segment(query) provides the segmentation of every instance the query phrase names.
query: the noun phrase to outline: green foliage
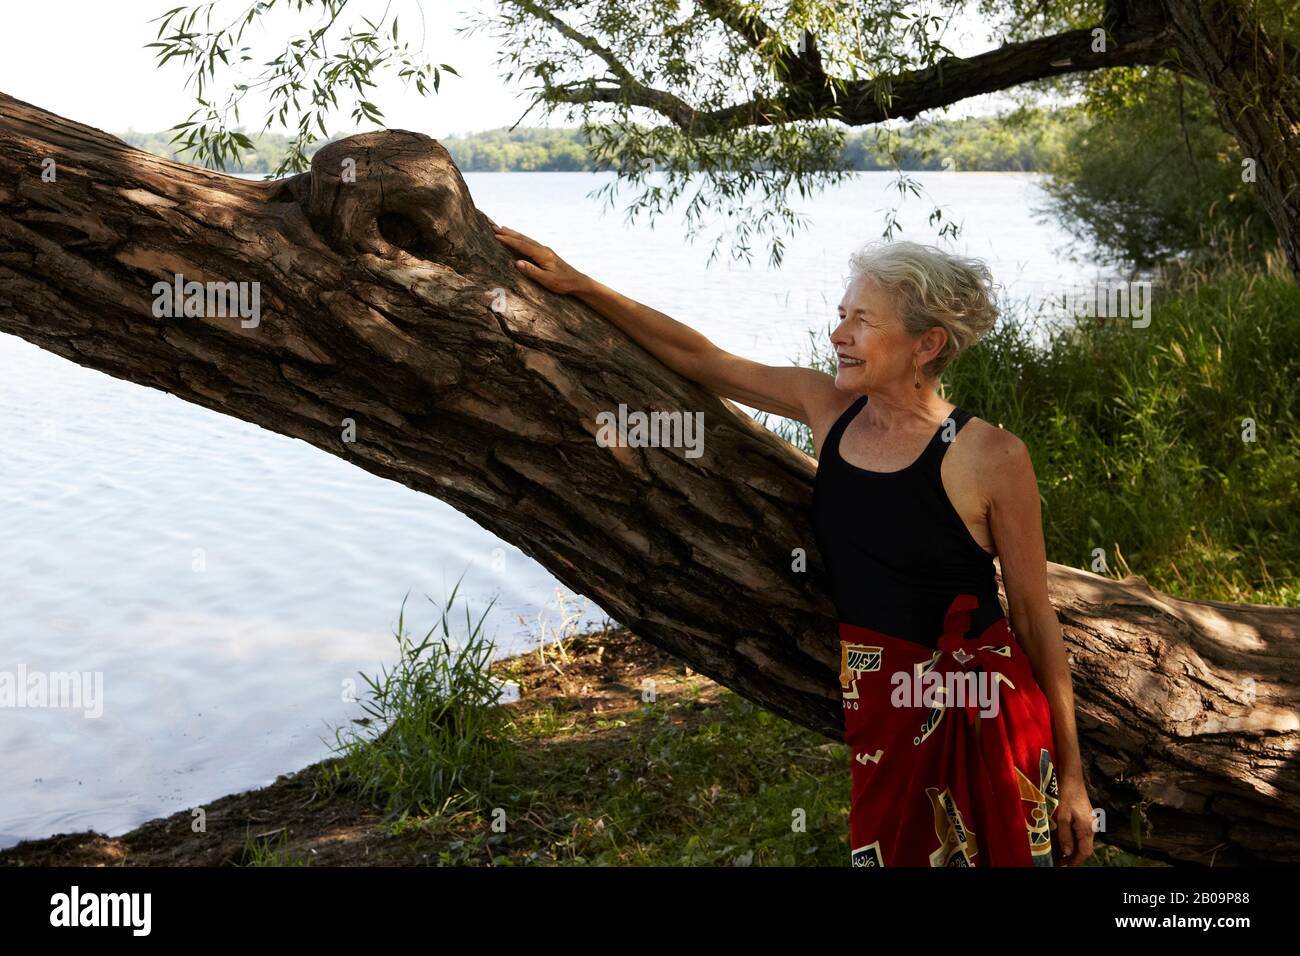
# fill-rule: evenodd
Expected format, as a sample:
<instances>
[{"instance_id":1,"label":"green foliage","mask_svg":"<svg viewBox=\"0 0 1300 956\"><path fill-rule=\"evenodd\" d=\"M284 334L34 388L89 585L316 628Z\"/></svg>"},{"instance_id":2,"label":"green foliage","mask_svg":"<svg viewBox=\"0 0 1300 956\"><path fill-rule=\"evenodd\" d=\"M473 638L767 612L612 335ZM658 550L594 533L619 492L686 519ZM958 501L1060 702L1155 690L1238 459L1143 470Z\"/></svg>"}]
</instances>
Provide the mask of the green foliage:
<instances>
[{"instance_id":1,"label":"green foliage","mask_svg":"<svg viewBox=\"0 0 1300 956\"><path fill-rule=\"evenodd\" d=\"M423 95L439 89L442 72L458 75L451 65L433 63L399 37L399 16L389 5L376 22L362 16L348 22L343 19L349 0L263 0L243 6L231 19L223 19L219 1L172 8L151 21L159 23L156 39L145 47L154 50L160 67L173 60L187 68L198 106L187 119L173 127L173 145L197 157L202 164L214 169L241 162L243 151L253 149L253 142L240 125L240 106L251 91L266 97L271 107L261 130L267 133L274 124L295 129L273 171L277 175L306 170L313 144L329 135L326 121L350 102L352 122L381 124L384 113L366 97L380 71L391 70ZM243 43L246 29L257 21L263 28L279 7L300 17L314 14L319 18L302 32L284 37L275 57L257 64L253 46Z\"/></svg>"},{"instance_id":2,"label":"green foliage","mask_svg":"<svg viewBox=\"0 0 1300 956\"><path fill-rule=\"evenodd\" d=\"M989 26L989 46L1098 25L1112 6L1100 0L986 0L929 8L886 0L801 0L780 4L627 4L621 0L509 1L488 14L476 12L462 34L489 28L499 41L504 80L527 80L535 108L581 117L582 149L557 141L541 151L523 143L462 143L466 169L606 169L619 175L594 193L612 205L624 184L641 190L624 213L653 221L683 200L686 239L716 226L709 263L728 240L733 258L752 259L752 239L769 236L769 263L782 263L786 235L807 223L790 201L839 183L854 169L897 169L899 197L924 193L904 171L917 168L1030 169L1063 151L1050 132L1035 138L1009 124L975 143L908 141L888 125L852 139L842 122L851 103L854 123L896 119L911 112L897 98L907 71L944 70L949 30L958 11L973 8ZM350 106L353 123L381 123L383 112L371 99L379 72L390 69L426 96L439 90L441 74L457 72L401 39L398 11L388 4L378 19L348 18L349 0L261 0L222 20L218 0L161 14L154 48L160 66L173 61L187 67L198 107L174 129L173 145L213 169L239 163L259 139L240 124L240 104L254 90L272 104L259 132L288 128L290 136L267 164L275 175L304 170L333 117ZM1250 195L1226 181L1236 171L1222 133L1202 121L1204 102L1192 103L1186 123L1169 123L1166 76L1126 70L1112 82L1106 69L1017 84L1009 94L1026 99L1127 85L1141 104L1104 127L1098 115L1060 157L1060 212L1119 258L1141 266L1180 251L1232 243L1252 253L1266 245L1269 228ZM1272 44L1298 37L1294 0L1260 0L1250 5ZM312 22L300 32L278 37L277 9ZM1280 81L1263 61L1246 69L1252 84ZM935 206L930 217L940 235L955 236L959 228ZM260 54L243 38L256 23L270 48ZM1181 132L1189 169L1180 169L1175 146ZM883 235L894 235L898 212L887 210ZM1217 234L1199 239L1197 230L1212 217ZM1119 148L1098 148L1105 136L1116 136ZM662 182L647 182L650 170L664 174ZM656 125L644 125L646 110L655 113Z\"/></svg>"},{"instance_id":3,"label":"green foliage","mask_svg":"<svg viewBox=\"0 0 1300 956\"><path fill-rule=\"evenodd\" d=\"M578 26L562 18L549 4L512 0L484 21L500 44L505 80L535 80L533 106L580 116L600 168L619 170L619 180L596 191L612 205L624 184L642 190L625 210L630 221L645 213L650 223L685 200L683 218L688 242L709 227L717 227L708 260L711 264L726 240L734 258L752 258L751 239L770 234L769 263L779 266L784 254L783 238L807 222L790 204L790 198L844 181L844 128L835 122L847 97L863 97L888 110L894 101L889 76L901 67L925 67L951 52L943 43L942 19L895 2L846 6L836 0L795 0L776 9L762 5L628 4L620 0L590 0L562 5ZM804 90L787 96L814 58L822 71ZM647 107L671 121L651 127L640 122ZM664 173L662 181L646 182L650 169Z\"/></svg>"},{"instance_id":4,"label":"green foliage","mask_svg":"<svg viewBox=\"0 0 1300 956\"><path fill-rule=\"evenodd\" d=\"M1049 554L1062 563L1089 568L1092 549L1102 548L1113 574L1141 573L1155 587L1190 597L1293 606L1300 597L1300 445L1296 438L1300 409L1293 386L1300 371L1300 290L1290 281L1241 274L1212 283L1195 283L1155 304L1149 329L1133 329L1130 323L1088 321L1054 338L1050 350L1017 367L1022 348L1005 349L995 340L950 378L954 395L969 396L986 420L1004 423L1029 444L1039 473ZM1256 425L1255 441L1242 440L1248 418Z\"/></svg>"},{"instance_id":5,"label":"green foliage","mask_svg":"<svg viewBox=\"0 0 1300 956\"><path fill-rule=\"evenodd\" d=\"M1256 183L1243 181L1243 156L1235 140L1221 128L1205 89L1190 81L1181 83L1161 71L1111 70L1097 76L1080 121L1068 127L1065 148L1052 153L1051 178L1045 186L1053 213L1077 236L1098 248L1106 260L1145 270L1180 256L1194 262L1218 259L1230 248L1234 257L1255 264L1263 262L1276 245L1277 234L1259 199Z\"/></svg>"},{"instance_id":6,"label":"green foliage","mask_svg":"<svg viewBox=\"0 0 1300 956\"><path fill-rule=\"evenodd\" d=\"M1014 113L949 120L916 121L896 131L866 130L848 138L845 147L846 158L855 170L888 170L893 169L968 172L1014 171L1025 172L1046 171L1059 162L1070 132L1071 114L1042 110L1021 110Z\"/></svg>"},{"instance_id":7,"label":"green foliage","mask_svg":"<svg viewBox=\"0 0 1300 956\"><path fill-rule=\"evenodd\" d=\"M398 626L400 657L394 670L373 681L366 707L378 732L365 739L350 733L340 746L340 760L323 763L316 780L321 797L344 791L366 795L390 811L393 834L455 835L438 843L436 860L444 865L490 861L495 864L842 865L847 857L848 749L778 717L727 691L710 719L700 720L695 700L668 696L641 705L629 721L608 726L600 739L568 740L569 716L550 707L522 713L491 705L498 686L480 668L488 651L479 636L483 621L470 625L459 656L451 653L448 617L443 610L440 641L404 639L401 615ZM247 865L289 865L283 844L250 840L244 851ZM496 807L504 811L505 831L486 825ZM799 809L806 826L796 832L791 807Z\"/></svg>"},{"instance_id":8,"label":"green foliage","mask_svg":"<svg viewBox=\"0 0 1300 956\"><path fill-rule=\"evenodd\" d=\"M396 631L399 652L397 663L377 678L362 675L371 690L362 705L368 716L364 732L336 730L335 749L340 761L329 765L330 787L344 786L383 807L392 816L401 818L411 814L446 814L460 809L487 807L495 775L513 761L513 747L500 736L505 718L497 702L503 690L486 668L494 646L480 634L491 603L473 626L466 608L466 634L459 647L453 647L448 614L459 587L459 580L435 625L417 642L404 630L404 603ZM440 626L441 637L433 636Z\"/></svg>"},{"instance_id":9,"label":"green foliage","mask_svg":"<svg viewBox=\"0 0 1300 956\"><path fill-rule=\"evenodd\" d=\"M707 226L720 225L708 257L711 263L726 239L735 258L752 258L751 239L771 234L769 262L780 265L785 243L781 236L807 223L789 200L840 182L854 168L1027 168L1039 161L1014 135L978 151L944 145L933 158L932 142L904 143L891 131L850 140L840 120L844 103L869 101L884 116L897 116L894 74L935 66L954 52L945 43L947 16L897 2L844 5L836 0L801 0L773 7L664 4L628 5L619 0L575 0L558 5L512 0L486 15L473 14L463 33L489 28L499 37L504 78L529 80L533 107L582 115L583 150L559 142L542 151L523 145L464 144L465 169L616 169L619 180L596 190L612 204L621 186L645 187L625 211L630 220L645 212L651 222L689 194L683 219L690 240ZM381 123L383 112L371 99L379 73L391 69L424 96L438 91L442 72L457 73L400 38L398 9L387 5L377 20L353 14L348 0L265 0L231 9L217 1L173 8L160 15L153 49L160 67L173 62L186 68L197 106L172 132L171 146L210 168L253 168L277 175L306 170L312 151L350 104L353 123ZM249 133L240 120L240 107L251 92L271 104ZM290 130L281 148L267 149L259 137L274 128ZM915 182L900 175L899 195L922 195ZM673 122L642 125L647 106ZM931 213L942 234L956 235L957 226ZM893 211L886 216L885 235L892 235L898 221ZM651 169L664 173L663 183L646 183Z\"/></svg>"}]
</instances>

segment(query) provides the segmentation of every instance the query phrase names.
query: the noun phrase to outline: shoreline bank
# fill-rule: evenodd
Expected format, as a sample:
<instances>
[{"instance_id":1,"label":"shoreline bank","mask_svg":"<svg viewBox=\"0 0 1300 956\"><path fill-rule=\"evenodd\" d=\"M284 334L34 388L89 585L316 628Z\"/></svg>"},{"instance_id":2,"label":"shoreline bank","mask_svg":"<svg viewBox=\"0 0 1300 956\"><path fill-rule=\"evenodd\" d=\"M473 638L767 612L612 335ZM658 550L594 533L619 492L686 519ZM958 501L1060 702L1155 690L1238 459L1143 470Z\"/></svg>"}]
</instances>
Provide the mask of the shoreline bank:
<instances>
[{"instance_id":1,"label":"shoreline bank","mask_svg":"<svg viewBox=\"0 0 1300 956\"><path fill-rule=\"evenodd\" d=\"M317 792L324 771L339 758L331 757L279 776L267 786L217 798L198 808L185 808L112 838L92 830L27 840L0 851L0 866L134 866L298 864L323 865L420 865L443 862L442 853L474 844L491 819L479 814L460 814L441 821L427 820L395 827L382 810L341 792L324 797ZM595 750L615 746L639 720L642 686L653 680L659 705L681 710L680 719L687 723L716 707L726 690L618 626L587 631L562 642L492 662L491 675L520 685L519 700L505 705L521 721L562 719L555 732L526 738L525 747L589 747ZM203 810L205 831L195 832L195 810ZM495 862L490 841L482 864Z\"/></svg>"}]
</instances>

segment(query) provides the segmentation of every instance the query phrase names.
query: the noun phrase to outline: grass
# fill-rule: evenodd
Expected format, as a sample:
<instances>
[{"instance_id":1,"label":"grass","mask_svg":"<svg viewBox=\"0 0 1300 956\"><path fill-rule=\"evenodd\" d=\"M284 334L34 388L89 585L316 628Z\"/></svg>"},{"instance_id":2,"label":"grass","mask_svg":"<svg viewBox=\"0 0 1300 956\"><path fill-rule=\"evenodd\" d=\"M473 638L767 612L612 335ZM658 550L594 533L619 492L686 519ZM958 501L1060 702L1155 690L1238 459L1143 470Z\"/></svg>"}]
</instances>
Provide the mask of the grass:
<instances>
[{"instance_id":1,"label":"grass","mask_svg":"<svg viewBox=\"0 0 1300 956\"><path fill-rule=\"evenodd\" d=\"M490 647L466 615L467 634L453 640L444 608L442 640L414 642L398 633L404 658L394 669L416 693L388 694L393 679L371 679L367 713L383 714L387 726L407 728L399 735L376 731L350 737L342 759L321 764L316 794L327 798L345 790L390 811L384 824L389 837L400 841L424 862L442 865L844 866L848 856L849 748L780 718L676 662L625 632L560 633L556 642L495 665L497 677L527 687L518 705L496 705L482 689L492 683L472 667L451 667L451 660L482 662ZM1099 846L1089 865L1157 865L1112 847ZM421 714L444 713L452 700L458 718L445 724L467 735L458 741L450 729L423 730ZM463 755L454 775L413 770L449 762L432 751ZM611 703L607 711L591 704L598 691ZM619 664L600 663L606 650Z\"/></svg>"},{"instance_id":2,"label":"grass","mask_svg":"<svg viewBox=\"0 0 1300 956\"><path fill-rule=\"evenodd\" d=\"M644 703L624 727L633 732L616 735L592 765L590 748L564 753L553 748L532 749L507 803L516 815L526 813L545 821L551 839L525 856L525 862L619 865L842 865L846 854L843 829L847 827L847 750L767 712L736 695L726 691L702 720L688 720L695 709L689 698L667 703ZM521 724L519 732L526 736L531 728Z\"/></svg>"},{"instance_id":3,"label":"grass","mask_svg":"<svg viewBox=\"0 0 1300 956\"><path fill-rule=\"evenodd\" d=\"M271 867L310 866L310 858L305 856L295 856L289 852L287 832L282 828L277 833L258 836L247 835L244 846L241 865L249 867Z\"/></svg>"},{"instance_id":4,"label":"grass","mask_svg":"<svg viewBox=\"0 0 1300 956\"><path fill-rule=\"evenodd\" d=\"M1154 587L1186 597L1291 606L1300 598L1300 448L1295 383L1300 373L1300 290L1292 282L1238 276L1213 283L1195 283L1154 303L1150 327L1134 329L1128 321L1090 321L1055 336L1047 350L1026 350L1016 342L1016 330L1008 326L952 369L951 388L957 402L1016 432L1030 447L1039 479L1048 554L1052 560L1117 576L1140 574ZM1098 548L1106 565L1093 567Z\"/></svg>"},{"instance_id":5,"label":"grass","mask_svg":"<svg viewBox=\"0 0 1300 956\"><path fill-rule=\"evenodd\" d=\"M514 748L504 731L505 714L495 705L504 689L487 671L494 646L483 638L482 625L492 604L474 624L466 607L466 636L453 638L449 615L461 582L457 582L436 623L421 639L414 640L405 627L405 599L400 612L396 634L398 646L397 663L374 678L363 674L370 691L361 703L367 716L358 722L363 729L336 730L334 748L338 761L332 764L328 784L348 787L352 792L378 803L393 817L440 815L484 807L494 776L513 765Z\"/></svg>"}]
</instances>

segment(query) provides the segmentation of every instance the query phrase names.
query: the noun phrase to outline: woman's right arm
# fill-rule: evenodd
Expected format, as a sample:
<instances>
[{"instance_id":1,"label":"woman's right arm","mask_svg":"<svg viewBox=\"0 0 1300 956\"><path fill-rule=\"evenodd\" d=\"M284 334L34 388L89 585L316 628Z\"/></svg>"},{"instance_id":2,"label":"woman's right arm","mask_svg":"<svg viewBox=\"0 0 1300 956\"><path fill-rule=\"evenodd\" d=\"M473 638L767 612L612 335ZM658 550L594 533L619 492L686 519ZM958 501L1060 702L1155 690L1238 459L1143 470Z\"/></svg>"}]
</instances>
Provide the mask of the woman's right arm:
<instances>
[{"instance_id":1,"label":"woman's right arm","mask_svg":"<svg viewBox=\"0 0 1300 956\"><path fill-rule=\"evenodd\" d=\"M669 368L723 396L755 408L809 424L826 414L825 410L843 403L843 395L835 386L833 377L817 370L793 366L770 366L723 351L699 332L578 272L558 257L552 250L507 227L497 227L497 239L529 259L515 261L519 270L552 291L575 295L611 321Z\"/></svg>"}]
</instances>

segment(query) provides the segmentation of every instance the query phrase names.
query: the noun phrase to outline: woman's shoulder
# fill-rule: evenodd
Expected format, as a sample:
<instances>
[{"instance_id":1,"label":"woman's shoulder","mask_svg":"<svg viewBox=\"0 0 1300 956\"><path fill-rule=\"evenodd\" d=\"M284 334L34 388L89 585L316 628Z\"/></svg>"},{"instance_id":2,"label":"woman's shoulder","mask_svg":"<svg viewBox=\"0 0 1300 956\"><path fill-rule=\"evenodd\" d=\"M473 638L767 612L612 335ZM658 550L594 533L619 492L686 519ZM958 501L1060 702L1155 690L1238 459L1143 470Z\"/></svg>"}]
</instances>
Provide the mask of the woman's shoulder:
<instances>
[{"instance_id":1,"label":"woman's shoulder","mask_svg":"<svg viewBox=\"0 0 1300 956\"><path fill-rule=\"evenodd\" d=\"M1000 424L995 425L972 414L961 428L952 449L955 466L994 475L1001 469L1029 459L1028 448L1020 438Z\"/></svg>"}]
</instances>

